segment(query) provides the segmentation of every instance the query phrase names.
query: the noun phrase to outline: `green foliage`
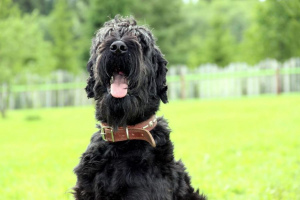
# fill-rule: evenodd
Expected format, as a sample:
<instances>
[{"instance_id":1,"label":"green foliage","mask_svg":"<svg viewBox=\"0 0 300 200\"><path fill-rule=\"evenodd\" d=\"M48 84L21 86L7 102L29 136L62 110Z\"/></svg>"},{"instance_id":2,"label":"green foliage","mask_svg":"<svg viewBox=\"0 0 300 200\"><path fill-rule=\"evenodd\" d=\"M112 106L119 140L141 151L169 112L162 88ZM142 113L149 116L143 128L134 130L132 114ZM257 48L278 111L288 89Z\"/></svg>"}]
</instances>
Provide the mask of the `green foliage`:
<instances>
[{"instance_id":1,"label":"green foliage","mask_svg":"<svg viewBox=\"0 0 300 200\"><path fill-rule=\"evenodd\" d=\"M89 50L91 43L92 34L88 16L90 14L90 10L88 4L84 1L86 0L78 0L74 6L72 19L73 25L72 29L74 34L75 46L78 55L77 60L79 68L85 71L86 69L85 67L87 62L89 58Z\"/></svg>"},{"instance_id":2,"label":"green foliage","mask_svg":"<svg viewBox=\"0 0 300 200\"><path fill-rule=\"evenodd\" d=\"M17 17L22 15L20 11L30 15L35 10L39 12L34 19L43 33L47 44L50 40L53 45L52 55L47 58L52 64L55 60L55 69L61 69L76 72L83 69L88 58L91 39L96 31L108 20L118 14L125 16L132 15L142 24L148 24L157 39L157 43L171 65L186 64L190 67L195 67L207 62L225 66L231 62L246 62L253 64L268 58L273 58L283 61L292 57L300 57L300 41L298 37L300 30L300 0L267 0L263 1L255 0L221 0L200 0L196 1L168 0L112 0L108 1L98 0L42 0L1 0L0 5L0 19L5 19L11 16Z\"/></svg>"},{"instance_id":3,"label":"green foliage","mask_svg":"<svg viewBox=\"0 0 300 200\"><path fill-rule=\"evenodd\" d=\"M229 64L233 59L233 52L235 43L232 36L229 31L225 26L221 16L215 15L212 20L209 28L206 34L205 40L199 48L195 51L191 52L191 59L192 65L196 66L202 63L214 63L220 66L225 66Z\"/></svg>"},{"instance_id":4,"label":"green foliage","mask_svg":"<svg viewBox=\"0 0 300 200\"><path fill-rule=\"evenodd\" d=\"M140 0L138 5L140 6L135 10L134 14L139 20L141 24L145 23L149 25L154 35L157 39L157 44L165 55L170 64L180 64L185 63L186 59L185 54L185 46L181 46L186 33L185 27L183 19L184 14L181 9L182 5L182 0L162 0L144 1Z\"/></svg>"},{"instance_id":5,"label":"green foliage","mask_svg":"<svg viewBox=\"0 0 300 200\"><path fill-rule=\"evenodd\" d=\"M51 14L51 21L49 27L49 32L51 36L53 43L53 55L56 60L56 64L55 69L60 69L73 72L77 72L79 70L78 61L78 53L75 48L77 42L73 36L73 30L72 13L68 5L67 0L61 0L56 2L53 12Z\"/></svg>"},{"instance_id":6,"label":"green foliage","mask_svg":"<svg viewBox=\"0 0 300 200\"><path fill-rule=\"evenodd\" d=\"M12 1L16 3L20 6L19 7L23 12L30 13L34 11L38 11L42 14L49 14L50 10L51 11L53 5L53 1L55 0L14 0Z\"/></svg>"},{"instance_id":7,"label":"green foliage","mask_svg":"<svg viewBox=\"0 0 300 200\"><path fill-rule=\"evenodd\" d=\"M40 29L38 22L38 13L26 14L22 15L16 6L14 6L10 0L4 0L0 2L0 70L0 86L5 83L6 93L0 95L0 100L1 104L0 109L3 118L7 108L10 91L10 86L13 82L15 78L23 78L27 73L46 74L53 70L55 63L51 53L51 43L44 40L44 36Z\"/></svg>"},{"instance_id":8,"label":"green foliage","mask_svg":"<svg viewBox=\"0 0 300 200\"><path fill-rule=\"evenodd\" d=\"M88 19L88 23L90 23L90 35L94 35L94 34L99 28L103 26L104 22L112 18L116 15L118 14L126 16L131 14L130 9L131 5L135 5L136 0L132 1L128 0L112 0L108 1L98 0L90 0L89 6Z\"/></svg>"},{"instance_id":9,"label":"green foliage","mask_svg":"<svg viewBox=\"0 0 300 200\"><path fill-rule=\"evenodd\" d=\"M17 16L20 15L20 12L18 8L15 4L13 4L12 0L1 0L0 3L0 20L6 19L8 17L13 15Z\"/></svg>"},{"instance_id":10,"label":"green foliage","mask_svg":"<svg viewBox=\"0 0 300 200\"><path fill-rule=\"evenodd\" d=\"M27 73L44 73L49 72L53 69L54 65L54 61L51 56L51 44L43 39L43 35L39 29L39 26L36 22L38 14L34 13L32 15L16 16L8 16L7 18L0 20L0 72L0 83L7 82L11 82L15 76L21 76Z\"/></svg>"},{"instance_id":11,"label":"green foliage","mask_svg":"<svg viewBox=\"0 0 300 200\"><path fill-rule=\"evenodd\" d=\"M250 98L219 101L174 101L162 106L159 116L164 115L168 120L172 129L171 138L175 146L175 158L183 160L192 178L192 185L206 194L210 200L225 199L237 200L244 199L264 199L277 200L284 199L293 200L300 199L300 182L299 148L300 114L299 94L289 96ZM0 187L1 199L14 200L32 200L36 199L51 200L56 199L63 200L72 199L71 188L76 184L76 178L72 170L78 164L80 156L85 150L95 129L94 108L90 107L64 108L35 110L11 111L5 120L0 119Z\"/></svg>"},{"instance_id":12,"label":"green foliage","mask_svg":"<svg viewBox=\"0 0 300 200\"><path fill-rule=\"evenodd\" d=\"M249 29L246 35L245 49L249 49L249 51L245 51L246 60L251 63L256 63L263 59L268 58L273 58L282 61L286 60L292 57L300 57L300 42L299 38L300 26L300 1L294 0L286 1L268 0L264 1L266 2L262 2L255 8L253 24Z\"/></svg>"},{"instance_id":13,"label":"green foliage","mask_svg":"<svg viewBox=\"0 0 300 200\"><path fill-rule=\"evenodd\" d=\"M87 23L90 24L88 37L91 38L98 29L108 20L119 14L123 16L127 16L132 15L138 20L139 24L145 24L149 25L158 41L157 42L158 45L167 57L168 61L172 64L185 63L185 58L181 56L180 45L182 41L182 36L184 33L184 29L180 26L183 25L181 7L182 3L181 0L155 0L151 1L135 0L112 0L108 1L96 0L91 0L89 6L89 10L87 19Z\"/></svg>"},{"instance_id":14,"label":"green foliage","mask_svg":"<svg viewBox=\"0 0 300 200\"><path fill-rule=\"evenodd\" d=\"M196 3L190 3L184 6L184 10L186 14L186 21L188 22L187 31L189 35L185 37L190 48L187 51L188 60L187 61L188 66L195 67L205 63L214 63L220 66L224 66L239 59L241 52L238 51L240 43L243 43L243 35L249 23L249 17L251 9L255 2L248 1L250 2L232 1L226 0L224 1L199 1Z\"/></svg>"}]
</instances>

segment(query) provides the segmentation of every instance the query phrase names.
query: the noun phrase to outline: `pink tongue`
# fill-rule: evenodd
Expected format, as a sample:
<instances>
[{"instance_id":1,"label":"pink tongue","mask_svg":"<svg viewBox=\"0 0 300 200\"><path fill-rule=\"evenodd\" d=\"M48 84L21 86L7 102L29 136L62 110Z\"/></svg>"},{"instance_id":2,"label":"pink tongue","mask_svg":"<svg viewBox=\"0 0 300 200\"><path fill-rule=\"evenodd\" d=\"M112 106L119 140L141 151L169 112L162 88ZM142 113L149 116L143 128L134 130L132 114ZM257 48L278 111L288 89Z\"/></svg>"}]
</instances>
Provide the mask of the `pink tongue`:
<instances>
[{"instance_id":1,"label":"pink tongue","mask_svg":"<svg viewBox=\"0 0 300 200\"><path fill-rule=\"evenodd\" d=\"M128 86L126 77L122 75L121 71L119 74L114 74L114 79L112 84L111 85L111 95L116 98L122 98L126 96L127 94L127 92Z\"/></svg>"}]
</instances>

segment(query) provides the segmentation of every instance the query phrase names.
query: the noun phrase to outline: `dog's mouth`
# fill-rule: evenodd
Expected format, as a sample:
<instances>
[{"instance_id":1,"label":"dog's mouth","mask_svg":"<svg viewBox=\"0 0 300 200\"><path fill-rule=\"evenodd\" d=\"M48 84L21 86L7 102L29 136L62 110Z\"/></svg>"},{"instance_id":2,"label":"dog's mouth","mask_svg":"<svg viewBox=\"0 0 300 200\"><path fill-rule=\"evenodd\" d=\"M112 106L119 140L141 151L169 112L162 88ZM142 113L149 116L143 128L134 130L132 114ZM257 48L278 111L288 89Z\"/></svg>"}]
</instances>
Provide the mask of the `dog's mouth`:
<instances>
[{"instance_id":1,"label":"dog's mouth","mask_svg":"<svg viewBox=\"0 0 300 200\"><path fill-rule=\"evenodd\" d=\"M120 71L116 70L118 71L113 72L113 73L110 80L110 94L115 98L123 98L127 95L128 89L128 81L127 77L124 72Z\"/></svg>"}]
</instances>

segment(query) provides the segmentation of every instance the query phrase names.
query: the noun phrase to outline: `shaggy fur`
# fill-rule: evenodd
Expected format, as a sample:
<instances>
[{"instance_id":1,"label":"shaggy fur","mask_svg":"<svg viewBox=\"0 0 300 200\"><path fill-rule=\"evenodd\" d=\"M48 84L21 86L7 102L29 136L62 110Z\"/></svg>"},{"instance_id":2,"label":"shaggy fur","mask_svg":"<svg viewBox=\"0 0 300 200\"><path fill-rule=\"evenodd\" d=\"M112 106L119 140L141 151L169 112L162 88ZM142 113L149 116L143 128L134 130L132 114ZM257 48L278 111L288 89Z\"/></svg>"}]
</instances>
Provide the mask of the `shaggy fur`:
<instances>
[{"instance_id":1,"label":"shaggy fur","mask_svg":"<svg viewBox=\"0 0 300 200\"><path fill-rule=\"evenodd\" d=\"M153 36L149 29L143 26L138 26L132 17L124 18L118 16L105 23L103 28L99 29L93 41L87 66L90 75L86 89L89 98L94 98L96 102L96 119L111 126L116 130L120 127L137 124L148 119L157 112L161 101L167 104L167 87L166 83L167 63L156 44ZM157 125L151 132L156 144L155 148L145 141L134 140L112 143L105 142L97 131L92 137L91 142L86 151L82 156L79 164L74 170L77 177L77 183L74 189L74 195L77 200L134 200L138 199L145 200L205 200L205 197L193 189L190 183L190 179L181 161L174 161L173 145L169 138L170 130L165 119L159 117ZM122 71L128 79L128 94L123 98L114 98L110 93L110 77L117 71ZM127 52L121 55L112 53L110 47L114 41L123 41L127 47Z\"/></svg>"}]
</instances>

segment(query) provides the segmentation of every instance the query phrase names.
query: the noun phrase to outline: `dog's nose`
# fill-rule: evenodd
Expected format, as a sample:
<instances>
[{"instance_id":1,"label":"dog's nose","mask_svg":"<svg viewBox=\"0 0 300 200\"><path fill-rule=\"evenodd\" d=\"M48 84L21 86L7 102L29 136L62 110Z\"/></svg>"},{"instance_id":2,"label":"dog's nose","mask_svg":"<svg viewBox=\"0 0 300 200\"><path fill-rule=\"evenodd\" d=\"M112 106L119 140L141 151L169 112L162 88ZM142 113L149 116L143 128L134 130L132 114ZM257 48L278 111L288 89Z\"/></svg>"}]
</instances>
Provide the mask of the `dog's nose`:
<instances>
[{"instance_id":1,"label":"dog's nose","mask_svg":"<svg viewBox=\"0 0 300 200\"><path fill-rule=\"evenodd\" d=\"M116 41L112 43L110 47L110 51L116 54L122 54L126 53L128 48L127 47L125 43L121 41Z\"/></svg>"}]
</instances>

